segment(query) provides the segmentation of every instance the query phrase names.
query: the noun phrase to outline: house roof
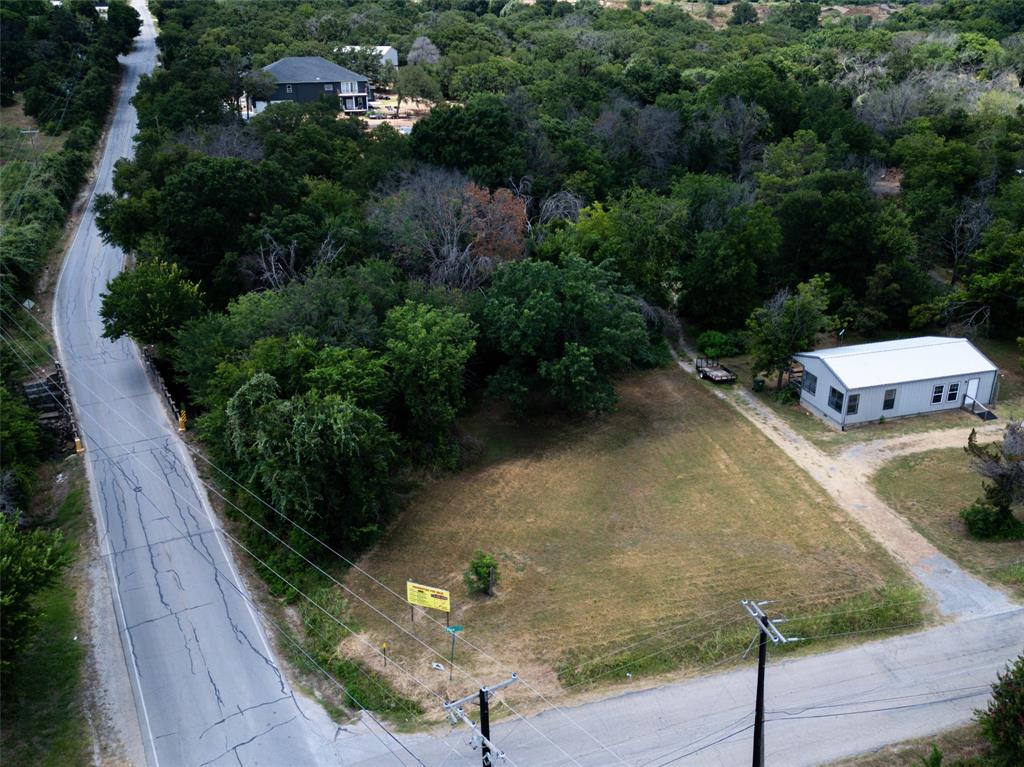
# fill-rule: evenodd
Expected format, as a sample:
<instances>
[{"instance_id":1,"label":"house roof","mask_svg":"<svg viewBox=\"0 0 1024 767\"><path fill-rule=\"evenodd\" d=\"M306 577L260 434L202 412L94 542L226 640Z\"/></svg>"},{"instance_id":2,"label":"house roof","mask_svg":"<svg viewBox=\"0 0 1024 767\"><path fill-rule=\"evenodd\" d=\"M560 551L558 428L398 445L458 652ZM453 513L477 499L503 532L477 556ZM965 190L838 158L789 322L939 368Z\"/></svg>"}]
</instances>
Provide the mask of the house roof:
<instances>
[{"instance_id":1,"label":"house roof","mask_svg":"<svg viewBox=\"0 0 1024 767\"><path fill-rule=\"evenodd\" d=\"M926 336L922 337L825 349L795 354L795 359L816 358L822 360L848 390L957 376L998 370L996 366L965 338Z\"/></svg>"},{"instance_id":2,"label":"house roof","mask_svg":"<svg viewBox=\"0 0 1024 767\"><path fill-rule=\"evenodd\" d=\"M264 67L263 70L271 74L280 83L297 84L302 83L360 81L368 78L320 57L312 56L286 57Z\"/></svg>"}]
</instances>

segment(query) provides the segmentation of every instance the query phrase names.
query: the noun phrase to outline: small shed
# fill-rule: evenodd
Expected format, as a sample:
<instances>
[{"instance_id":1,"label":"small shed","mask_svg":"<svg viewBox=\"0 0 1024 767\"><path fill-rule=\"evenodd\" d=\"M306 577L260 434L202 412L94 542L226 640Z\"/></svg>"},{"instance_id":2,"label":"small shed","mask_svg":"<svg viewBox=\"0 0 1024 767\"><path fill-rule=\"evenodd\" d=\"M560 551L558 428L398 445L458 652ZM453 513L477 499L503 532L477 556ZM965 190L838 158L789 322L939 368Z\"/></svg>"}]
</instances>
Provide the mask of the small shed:
<instances>
[{"instance_id":1,"label":"small shed","mask_svg":"<svg viewBox=\"0 0 1024 767\"><path fill-rule=\"evenodd\" d=\"M367 102L372 96L368 78L320 57L312 56L284 58L262 68L278 84L268 102L254 101L254 112L259 113L270 104L282 101L311 102L325 96L338 99L340 109L347 113L358 113L367 111Z\"/></svg>"},{"instance_id":2,"label":"small shed","mask_svg":"<svg viewBox=\"0 0 1024 767\"><path fill-rule=\"evenodd\" d=\"M800 386L800 401L804 407L840 428L856 424L965 407L984 418L992 416L988 408L994 403L997 387L998 368L967 339L930 336L809 351L794 355L794 361L804 368L792 378Z\"/></svg>"}]
</instances>

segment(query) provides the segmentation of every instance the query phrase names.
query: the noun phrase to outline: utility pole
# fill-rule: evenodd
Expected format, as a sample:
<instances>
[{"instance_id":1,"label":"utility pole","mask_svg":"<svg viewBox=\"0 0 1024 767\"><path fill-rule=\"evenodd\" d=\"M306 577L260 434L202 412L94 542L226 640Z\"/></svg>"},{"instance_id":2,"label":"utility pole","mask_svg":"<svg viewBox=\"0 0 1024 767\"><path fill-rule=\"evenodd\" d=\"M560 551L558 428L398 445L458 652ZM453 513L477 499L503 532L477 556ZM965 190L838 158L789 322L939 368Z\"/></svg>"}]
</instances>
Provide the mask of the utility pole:
<instances>
[{"instance_id":1,"label":"utility pole","mask_svg":"<svg viewBox=\"0 0 1024 767\"><path fill-rule=\"evenodd\" d=\"M518 681L517 673L513 673L510 679L488 687L481 687L477 693L468 695L455 701L445 703L444 707L453 725L462 722L468 725L480 739L481 747L482 767L494 767L496 759L507 760L506 755L490 740L490 729L489 702L491 694ZM475 701L480 705L480 722L479 729L464 712L463 705Z\"/></svg>"},{"instance_id":2,"label":"utility pole","mask_svg":"<svg viewBox=\"0 0 1024 767\"><path fill-rule=\"evenodd\" d=\"M767 646L769 639L776 645L800 640L800 637L787 637L776 627L774 623L783 622L785 618L769 619L761 608L767 601L740 600L743 606L758 625L758 664L753 744L752 767L764 767L763 737L764 733L764 686Z\"/></svg>"}]
</instances>

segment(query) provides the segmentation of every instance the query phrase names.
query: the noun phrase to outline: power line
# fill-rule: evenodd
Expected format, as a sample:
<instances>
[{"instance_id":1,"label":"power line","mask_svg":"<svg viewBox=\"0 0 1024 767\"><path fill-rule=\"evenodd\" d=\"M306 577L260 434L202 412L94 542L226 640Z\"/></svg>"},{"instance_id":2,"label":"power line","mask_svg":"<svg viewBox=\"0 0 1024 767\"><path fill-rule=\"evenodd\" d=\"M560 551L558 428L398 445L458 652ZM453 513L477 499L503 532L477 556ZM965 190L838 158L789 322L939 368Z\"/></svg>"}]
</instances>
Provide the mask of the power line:
<instances>
[{"instance_id":1,"label":"power line","mask_svg":"<svg viewBox=\"0 0 1024 767\"><path fill-rule=\"evenodd\" d=\"M193 550L203 558L214 569L216 573L222 576L243 599L266 619L280 628L278 624L264 612L260 608L258 604L253 600L236 584L234 579L230 574L226 573L217 566L211 555L202 553L193 543L192 545ZM169 517L165 517L164 521L176 530L180 534L180 539L192 541L193 537L211 532L218 532L222 533L246 551L258 561L277 575L276 571L258 557L227 530L220 526L215 527L211 530L203 531L203 533L194 533L182 532L173 521ZM3 337L8 343L11 349L26 368L32 371L32 367L25 356L25 351L13 338L9 333L0 330L0 337ZM358 639L362 639L357 633L321 606L298 589L286 579L282 578L288 585L322 611L340 625L347 631ZM355 702L359 709L369 714L346 689L345 692L348 697ZM53 397L57 405L63 409L68 415L73 417L70 411L55 397ZM323 669L309 656L307 652L300 647L303 654L323 671ZM432 692L410 672L406 672L415 681L422 685L430 692ZM370 714L371 718L380 725L382 729L388 729L382 723ZM113 435L101 425L97 424L108 436L113 437ZM155 472L144 464L140 464L148 471L156 476ZM155 507L155 505L145 494L141 494L149 503ZM187 499L184 499L187 508L192 508L192 504ZM344 689L343 685L335 679L331 677L335 684ZM105 455L107 449L101 446L97 449ZM415 755L403 744L401 744L403 748L415 757ZM125 552L111 552L112 556L123 554ZM398 742L401 743L393 734L388 731L389 735ZM436 693L432 693L436 697L441 698ZM418 764L423 764L417 757ZM177 494L172 487L171 492Z\"/></svg>"},{"instance_id":2,"label":"power line","mask_svg":"<svg viewBox=\"0 0 1024 767\"><path fill-rule=\"evenodd\" d=\"M198 481L208 489L271 535L339 586L365 604L386 620L432 653L443 659L445 655L424 642L362 597L343 584L269 530L218 490L198 477ZM398 594L336 551L300 525L292 520L266 501L254 493L204 456L186 443L182 443L191 454L198 455L210 465L236 485L241 488L313 540L395 596L400 598ZM525 680L521 680L525 687L529 689L551 708L559 712L562 716L623 764L627 764L620 757L609 749L595 736L535 688ZM465 639L464 644L482 654L493 662L498 664L498 660L469 641ZM563 750L527 720L528 725L548 740L560 750ZM456 664L452 664L453 668L457 668L462 674L472 679L472 675ZM150 417L138 404L129 399L128 401L148 418ZM27 337L32 338L20 324L7 312L11 318ZM114 412L127 424L138 431L136 427L115 410ZM427 618L439 627L444 628L441 623L428 614ZM114 389L124 395L122 391L108 380L107 383ZM87 385L83 383L94 395L100 396ZM479 686L483 686L478 679L473 679ZM38 319L29 313L32 318L38 323ZM69 371L68 376L77 377ZM506 704L510 709L514 711L510 704Z\"/></svg>"},{"instance_id":3,"label":"power line","mask_svg":"<svg viewBox=\"0 0 1024 767\"><path fill-rule=\"evenodd\" d=\"M375 653L383 657L381 650L365 639L316 602L254 553L242 542L223 527L218 527L217 530L224 533L226 537L230 538L233 542L245 551L262 566L268 570L310 603L330 618L336 622L352 634L360 641L367 645ZM506 703L506 706L530 726L536 732L575 763L579 764L575 759L525 717L514 709L511 705ZM405 669L392 659L392 663L394 664L428 692L441 700L440 696L432 690L414 675ZM443 658L444 656L418 638L411 634L404 628L382 614L383 616L401 630L413 638L427 649ZM227 502L240 511L242 510L218 492L218 491L207 484L200 479L200 483L205 487L218 493L219 497L223 498ZM99 396L99 394L89 386L83 383L83 386L87 389L95 396ZM118 413L119 417L132 428L137 428ZM142 464L145 469L159 479L153 470L144 464ZM14 319L15 324L32 340L23 327ZM192 505L188 498L181 498L190 509ZM473 679L472 675L469 674L459 667L455 666L463 674ZM114 436L100 424L96 424L110 436ZM174 494L180 496L174 489L169 487L168 489ZM328 577L334 580L332 576L321 570ZM98 448L106 454L106 448ZM178 530L184 537L185 534Z\"/></svg>"}]
</instances>

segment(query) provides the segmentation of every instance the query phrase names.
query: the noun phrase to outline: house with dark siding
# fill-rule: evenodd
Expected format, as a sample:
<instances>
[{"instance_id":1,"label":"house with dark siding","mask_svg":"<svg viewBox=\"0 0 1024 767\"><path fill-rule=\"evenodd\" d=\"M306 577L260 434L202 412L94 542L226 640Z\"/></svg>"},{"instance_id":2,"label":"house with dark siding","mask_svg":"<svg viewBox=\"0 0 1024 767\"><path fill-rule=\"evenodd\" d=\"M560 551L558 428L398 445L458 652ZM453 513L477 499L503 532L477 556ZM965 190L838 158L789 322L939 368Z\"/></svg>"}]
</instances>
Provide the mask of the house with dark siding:
<instances>
[{"instance_id":1,"label":"house with dark siding","mask_svg":"<svg viewBox=\"0 0 1024 767\"><path fill-rule=\"evenodd\" d=\"M338 98L340 110L346 113L361 113L366 111L371 94L368 78L320 57L305 56L284 58L262 68L278 83L275 91L268 102L254 101L254 112L259 113L270 104L285 101L293 101L302 103L313 102L324 96Z\"/></svg>"}]
</instances>

